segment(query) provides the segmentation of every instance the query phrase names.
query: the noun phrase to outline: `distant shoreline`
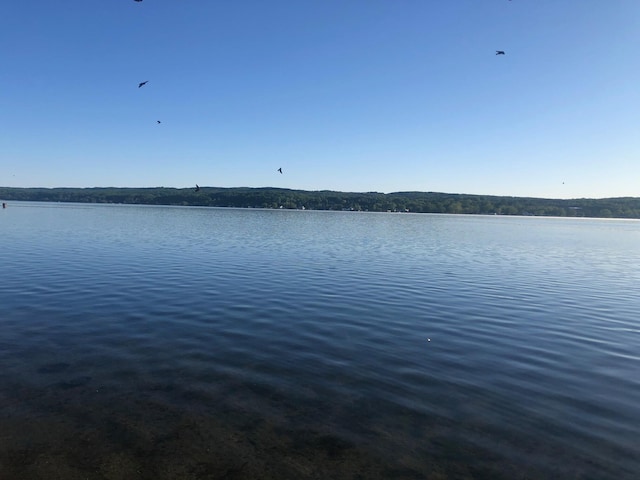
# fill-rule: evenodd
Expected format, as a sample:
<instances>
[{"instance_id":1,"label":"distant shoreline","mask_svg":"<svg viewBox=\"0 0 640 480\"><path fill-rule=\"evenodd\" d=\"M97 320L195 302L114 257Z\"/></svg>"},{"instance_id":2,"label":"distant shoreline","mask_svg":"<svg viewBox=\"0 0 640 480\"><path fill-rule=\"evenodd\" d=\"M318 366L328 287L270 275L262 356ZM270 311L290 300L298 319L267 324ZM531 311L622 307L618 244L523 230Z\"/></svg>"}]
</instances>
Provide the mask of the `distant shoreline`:
<instances>
[{"instance_id":1,"label":"distant shoreline","mask_svg":"<svg viewBox=\"0 0 640 480\"><path fill-rule=\"evenodd\" d=\"M139 188L96 187L86 188L34 188L0 187L0 202L27 201L159 205L253 208L347 211L504 215L611 218L631 218L640 219L640 197L627 197L596 199L553 199L522 197L441 193L435 192L396 192L392 193L364 192L311 191L264 187L260 188L237 187L233 188L201 187L198 192L193 188L169 188L161 187Z\"/></svg>"}]
</instances>

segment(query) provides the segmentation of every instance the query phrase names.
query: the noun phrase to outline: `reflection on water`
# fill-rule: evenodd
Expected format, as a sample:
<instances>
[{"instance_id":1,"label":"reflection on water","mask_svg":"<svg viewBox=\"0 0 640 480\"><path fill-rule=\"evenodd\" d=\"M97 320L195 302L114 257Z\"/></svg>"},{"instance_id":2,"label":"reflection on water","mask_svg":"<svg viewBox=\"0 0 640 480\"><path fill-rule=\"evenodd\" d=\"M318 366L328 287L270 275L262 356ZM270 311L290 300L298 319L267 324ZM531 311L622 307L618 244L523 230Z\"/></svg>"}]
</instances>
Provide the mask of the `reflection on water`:
<instances>
[{"instance_id":1,"label":"reflection on water","mask_svg":"<svg viewBox=\"0 0 640 480\"><path fill-rule=\"evenodd\" d=\"M0 212L3 246L0 252L0 471L3 479L204 478L366 478L497 479L530 478L632 479L639 472L640 404L640 293L640 222L594 220L280 211L22 203Z\"/></svg>"}]
</instances>

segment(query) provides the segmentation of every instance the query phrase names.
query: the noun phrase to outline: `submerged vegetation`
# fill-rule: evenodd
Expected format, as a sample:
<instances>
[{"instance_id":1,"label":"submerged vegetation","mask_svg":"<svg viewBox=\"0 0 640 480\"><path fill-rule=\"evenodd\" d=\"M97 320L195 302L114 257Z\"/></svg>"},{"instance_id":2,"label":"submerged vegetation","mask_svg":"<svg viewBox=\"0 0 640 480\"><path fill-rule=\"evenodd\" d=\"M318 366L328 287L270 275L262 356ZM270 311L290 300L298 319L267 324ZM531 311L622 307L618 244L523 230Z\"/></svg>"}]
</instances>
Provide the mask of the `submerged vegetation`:
<instances>
[{"instance_id":1,"label":"submerged vegetation","mask_svg":"<svg viewBox=\"0 0 640 480\"><path fill-rule=\"evenodd\" d=\"M192 188L181 189L160 187L149 188L19 188L0 187L0 200L61 202L108 203L224 207L304 209L315 210L345 210L356 211L473 214L526 215L572 217L640 218L640 198L632 197L597 199L551 199L424 192L399 192L386 194L375 192L358 193L327 191L310 191L275 188L234 188L200 187L198 191Z\"/></svg>"}]
</instances>

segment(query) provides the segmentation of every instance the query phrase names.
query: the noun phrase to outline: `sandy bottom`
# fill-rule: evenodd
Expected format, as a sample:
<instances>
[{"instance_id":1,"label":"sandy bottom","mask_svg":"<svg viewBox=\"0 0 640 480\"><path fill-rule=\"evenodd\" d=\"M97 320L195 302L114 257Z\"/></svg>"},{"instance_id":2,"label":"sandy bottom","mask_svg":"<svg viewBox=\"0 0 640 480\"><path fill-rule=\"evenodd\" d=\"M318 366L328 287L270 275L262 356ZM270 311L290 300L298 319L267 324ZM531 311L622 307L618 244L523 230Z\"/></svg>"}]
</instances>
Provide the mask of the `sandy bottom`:
<instances>
[{"instance_id":1,"label":"sandy bottom","mask_svg":"<svg viewBox=\"0 0 640 480\"><path fill-rule=\"evenodd\" d=\"M3 384L0 388L0 480L187 479L494 479L531 478L486 450L453 440L436 425L429 425L408 416L385 420L376 416L376 406L364 402L351 406L340 415L342 401L300 405L253 387L239 385L219 398L201 397L193 392L177 396L169 385L150 386L136 393L111 392L106 388L94 385L88 376L63 380L45 388Z\"/></svg>"}]
</instances>

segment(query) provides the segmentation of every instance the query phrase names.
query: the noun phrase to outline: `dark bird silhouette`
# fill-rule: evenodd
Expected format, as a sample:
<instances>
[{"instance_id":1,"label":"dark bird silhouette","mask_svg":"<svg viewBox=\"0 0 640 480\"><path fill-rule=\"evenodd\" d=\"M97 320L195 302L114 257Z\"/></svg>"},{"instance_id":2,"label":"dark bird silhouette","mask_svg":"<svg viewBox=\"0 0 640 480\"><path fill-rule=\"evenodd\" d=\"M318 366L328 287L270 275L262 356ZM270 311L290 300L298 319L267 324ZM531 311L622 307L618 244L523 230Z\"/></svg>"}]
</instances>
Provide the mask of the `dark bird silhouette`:
<instances>
[{"instance_id":1,"label":"dark bird silhouette","mask_svg":"<svg viewBox=\"0 0 640 480\"><path fill-rule=\"evenodd\" d=\"M133 0L136 2L141 2L144 0Z\"/></svg>"},{"instance_id":2,"label":"dark bird silhouette","mask_svg":"<svg viewBox=\"0 0 640 480\"><path fill-rule=\"evenodd\" d=\"M139 88L147 84L148 82L149 81L145 81L140 83L139 82L138 88Z\"/></svg>"},{"instance_id":3,"label":"dark bird silhouette","mask_svg":"<svg viewBox=\"0 0 640 480\"><path fill-rule=\"evenodd\" d=\"M161 121L159 120L157 120L157 124L161 124Z\"/></svg>"},{"instance_id":4,"label":"dark bird silhouette","mask_svg":"<svg viewBox=\"0 0 640 480\"><path fill-rule=\"evenodd\" d=\"M496 55L505 55L505 52L500 50L496 50Z\"/></svg>"},{"instance_id":5,"label":"dark bird silhouette","mask_svg":"<svg viewBox=\"0 0 640 480\"><path fill-rule=\"evenodd\" d=\"M200 190L200 186L199 188L198 184L196 184L195 192L199 192Z\"/></svg>"},{"instance_id":6,"label":"dark bird silhouette","mask_svg":"<svg viewBox=\"0 0 640 480\"><path fill-rule=\"evenodd\" d=\"M276 170L282 174L283 172L282 173L282 168L280 168Z\"/></svg>"}]
</instances>

